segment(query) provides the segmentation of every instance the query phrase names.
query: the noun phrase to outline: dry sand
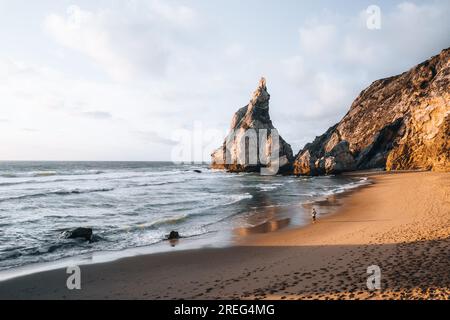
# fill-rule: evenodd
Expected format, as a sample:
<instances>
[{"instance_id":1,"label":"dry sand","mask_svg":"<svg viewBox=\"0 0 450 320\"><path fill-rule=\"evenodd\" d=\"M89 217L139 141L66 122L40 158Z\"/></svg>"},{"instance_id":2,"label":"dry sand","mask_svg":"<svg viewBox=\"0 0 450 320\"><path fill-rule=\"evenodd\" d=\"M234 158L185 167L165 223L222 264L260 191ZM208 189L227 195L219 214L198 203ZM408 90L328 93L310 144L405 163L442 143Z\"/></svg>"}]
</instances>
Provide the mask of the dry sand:
<instances>
[{"instance_id":1,"label":"dry sand","mask_svg":"<svg viewBox=\"0 0 450 320\"><path fill-rule=\"evenodd\" d=\"M318 220L315 224L302 228L242 237L237 246L223 249L203 249L132 257L109 263L82 266L82 289L70 291L66 288L67 273L63 269L34 274L6 281L0 283L0 298L5 299L136 299L325 299L450 299L450 173L420 173L384 174L373 177L375 184L360 190L347 197L337 213ZM367 268L372 265L381 267L381 290L371 291L367 287Z\"/></svg>"}]
</instances>

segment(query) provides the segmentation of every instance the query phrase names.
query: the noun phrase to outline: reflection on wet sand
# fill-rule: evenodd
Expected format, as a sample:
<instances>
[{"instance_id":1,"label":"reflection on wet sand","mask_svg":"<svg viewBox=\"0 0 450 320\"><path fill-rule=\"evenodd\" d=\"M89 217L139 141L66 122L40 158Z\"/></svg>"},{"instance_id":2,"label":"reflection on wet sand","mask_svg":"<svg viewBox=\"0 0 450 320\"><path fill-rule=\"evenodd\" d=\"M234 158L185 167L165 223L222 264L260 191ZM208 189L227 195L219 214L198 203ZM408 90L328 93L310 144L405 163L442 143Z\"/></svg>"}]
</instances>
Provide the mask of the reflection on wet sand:
<instances>
[{"instance_id":1,"label":"reflection on wet sand","mask_svg":"<svg viewBox=\"0 0 450 320\"><path fill-rule=\"evenodd\" d=\"M306 212L310 212L315 207L319 215L328 214L336 212L337 208L343 205L344 199L350 196L354 192L363 188L371 187L373 184L368 184L366 185L362 185L355 189L349 190L345 192L330 195L325 198L318 200L310 202L302 203L302 207Z\"/></svg>"},{"instance_id":2,"label":"reflection on wet sand","mask_svg":"<svg viewBox=\"0 0 450 320\"><path fill-rule=\"evenodd\" d=\"M325 198L314 201L302 203L297 206L282 207L274 206L269 192L258 195L259 199L255 199L265 207L264 210L259 210L246 217L246 222L251 227L242 227L234 229L234 234L238 236L242 236L265 233L274 232L289 226L304 225L309 219L312 223L311 216L312 209L315 208L317 215L317 219L320 220L320 216L335 213L339 207L343 205L343 200L352 194L356 189L341 193L329 195ZM359 188L370 187L370 184Z\"/></svg>"},{"instance_id":3,"label":"reflection on wet sand","mask_svg":"<svg viewBox=\"0 0 450 320\"><path fill-rule=\"evenodd\" d=\"M311 202L304 203L302 204L302 208L307 212L311 212L313 208L317 208L316 209L319 215L327 214L330 213L334 212L336 208L342 205L342 200L345 196L345 194L342 194L338 195L331 195L324 199L319 200Z\"/></svg>"},{"instance_id":4,"label":"reflection on wet sand","mask_svg":"<svg viewBox=\"0 0 450 320\"><path fill-rule=\"evenodd\" d=\"M235 231L236 235L243 236L252 234L265 233L273 232L281 229L289 225L291 220L290 218L284 218L286 219L267 221L263 223L252 227L244 228L237 228Z\"/></svg>"}]
</instances>

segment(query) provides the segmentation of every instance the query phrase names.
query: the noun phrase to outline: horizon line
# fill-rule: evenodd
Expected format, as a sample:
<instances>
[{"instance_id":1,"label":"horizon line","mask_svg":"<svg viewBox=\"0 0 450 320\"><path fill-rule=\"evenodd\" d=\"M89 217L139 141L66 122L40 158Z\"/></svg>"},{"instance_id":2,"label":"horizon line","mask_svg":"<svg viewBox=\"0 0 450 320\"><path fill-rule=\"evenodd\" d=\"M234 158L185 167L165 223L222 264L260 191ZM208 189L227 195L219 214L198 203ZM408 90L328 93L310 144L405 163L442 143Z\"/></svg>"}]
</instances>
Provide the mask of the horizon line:
<instances>
[{"instance_id":1,"label":"horizon line","mask_svg":"<svg viewBox=\"0 0 450 320\"><path fill-rule=\"evenodd\" d=\"M161 160L38 160L18 160L4 159L0 159L0 162L163 162L177 164L209 164L212 162L200 161L183 161Z\"/></svg>"}]
</instances>

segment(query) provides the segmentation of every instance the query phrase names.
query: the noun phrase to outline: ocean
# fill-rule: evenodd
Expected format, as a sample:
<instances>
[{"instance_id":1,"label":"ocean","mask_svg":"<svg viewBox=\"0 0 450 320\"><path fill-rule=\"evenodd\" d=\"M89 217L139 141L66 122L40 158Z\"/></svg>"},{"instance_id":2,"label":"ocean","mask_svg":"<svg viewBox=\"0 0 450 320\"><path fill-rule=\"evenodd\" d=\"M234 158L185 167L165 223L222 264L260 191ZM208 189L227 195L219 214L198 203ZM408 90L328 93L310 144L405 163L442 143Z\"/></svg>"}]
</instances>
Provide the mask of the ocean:
<instances>
[{"instance_id":1,"label":"ocean","mask_svg":"<svg viewBox=\"0 0 450 320\"><path fill-rule=\"evenodd\" d=\"M175 164L168 162L0 162L0 271L38 263L53 262L63 258L74 257L96 252L120 252L127 249L143 247L148 248L164 242L168 233L173 230L178 231L182 237L179 241L201 239L210 242L219 241L218 234L233 236L233 230L254 227L274 219L289 219L288 226L298 226L310 223L310 214L303 205L356 187L367 182L364 178L337 176L316 177L266 176L245 173L236 174L210 170L207 165ZM64 231L79 227L91 227L98 241L90 242L77 239L66 239L61 235ZM285 208L298 208L294 212Z\"/></svg>"}]
</instances>

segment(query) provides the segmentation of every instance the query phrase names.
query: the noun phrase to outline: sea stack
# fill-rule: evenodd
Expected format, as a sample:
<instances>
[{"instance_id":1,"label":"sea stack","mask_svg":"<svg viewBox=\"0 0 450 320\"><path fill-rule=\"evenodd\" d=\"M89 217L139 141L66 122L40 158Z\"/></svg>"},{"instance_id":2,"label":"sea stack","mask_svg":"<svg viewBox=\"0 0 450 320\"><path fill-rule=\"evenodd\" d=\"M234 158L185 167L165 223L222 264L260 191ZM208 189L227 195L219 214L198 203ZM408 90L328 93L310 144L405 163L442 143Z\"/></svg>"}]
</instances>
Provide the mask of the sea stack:
<instances>
[{"instance_id":1,"label":"sea stack","mask_svg":"<svg viewBox=\"0 0 450 320\"><path fill-rule=\"evenodd\" d=\"M400 75L376 81L361 93L353 103L349 111L339 123L332 127L324 134L305 146L297 155L294 164L294 173L298 175L312 175L331 174L355 170L378 168L389 170L419 170L450 171L450 47L437 55Z\"/></svg>"},{"instance_id":2,"label":"sea stack","mask_svg":"<svg viewBox=\"0 0 450 320\"><path fill-rule=\"evenodd\" d=\"M212 169L222 169L232 172L258 172L262 170L274 174L281 173L283 174L292 172L293 153L290 145L285 142L273 125L269 113L269 105L270 95L267 90L265 77L261 79L248 105L244 106L235 113L231 123L230 131L221 147L212 153Z\"/></svg>"}]
</instances>

